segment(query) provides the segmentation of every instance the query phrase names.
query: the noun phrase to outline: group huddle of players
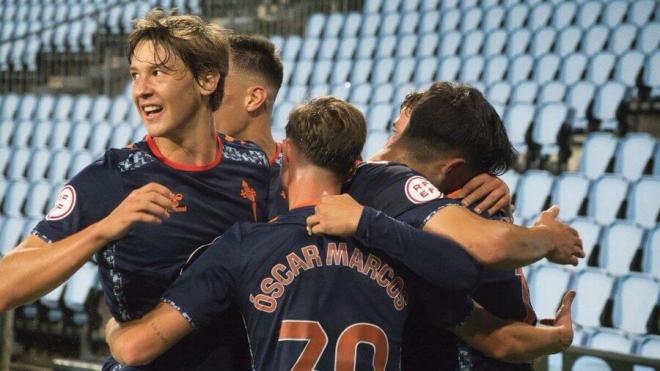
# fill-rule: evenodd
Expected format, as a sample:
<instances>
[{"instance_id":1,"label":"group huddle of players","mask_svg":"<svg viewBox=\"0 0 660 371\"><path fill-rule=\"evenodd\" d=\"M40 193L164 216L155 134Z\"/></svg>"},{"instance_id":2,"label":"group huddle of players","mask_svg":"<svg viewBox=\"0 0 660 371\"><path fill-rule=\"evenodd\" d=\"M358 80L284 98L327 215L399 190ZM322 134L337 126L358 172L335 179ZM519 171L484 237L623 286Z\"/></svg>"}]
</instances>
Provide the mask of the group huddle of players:
<instances>
[{"instance_id":1,"label":"group huddle of players","mask_svg":"<svg viewBox=\"0 0 660 371\"><path fill-rule=\"evenodd\" d=\"M368 129L363 115L349 103L332 97L318 98L298 106L290 113L284 142L276 144L269 129L273 105L282 81L282 64L272 44L261 37L232 34L195 16L166 14L155 9L136 22L127 44L133 99L147 129L146 139L122 149L112 149L71 179L57 197L54 207L26 240L0 261L0 311L30 302L63 283L92 256L97 260L106 303L113 317L106 325L106 338L112 354L103 370L530 370L533 359L568 348L573 336L570 308L574 293L565 294L555 318L540 326L529 303L526 281L518 268L545 257L558 264L575 264L584 254L576 231L556 220L558 208L545 210L532 228L511 225L508 189L495 175L510 168L516 156L498 115L479 91L469 86L438 81L425 91L411 93L403 103L389 143L367 163L360 158Z\"/></svg>"}]
</instances>

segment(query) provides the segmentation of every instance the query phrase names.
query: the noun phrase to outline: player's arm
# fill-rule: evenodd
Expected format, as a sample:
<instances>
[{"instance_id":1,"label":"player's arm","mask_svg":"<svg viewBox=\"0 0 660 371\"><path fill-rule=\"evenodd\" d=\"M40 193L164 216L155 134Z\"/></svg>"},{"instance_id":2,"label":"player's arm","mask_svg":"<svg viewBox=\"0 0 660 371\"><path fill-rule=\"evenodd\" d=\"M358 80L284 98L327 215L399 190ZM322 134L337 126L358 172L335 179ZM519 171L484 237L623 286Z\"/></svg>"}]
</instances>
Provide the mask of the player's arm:
<instances>
[{"instance_id":1,"label":"player's arm","mask_svg":"<svg viewBox=\"0 0 660 371\"><path fill-rule=\"evenodd\" d=\"M449 237L461 244L476 260L485 265L495 268L514 268L524 266L546 257L551 261L560 264L569 264L576 265L579 257L584 257L581 240L575 230L569 226L556 220L559 209L555 206L543 212L533 227L526 228L503 222L481 218L463 207L451 206L438 210L423 227L425 231Z\"/></svg>"},{"instance_id":2,"label":"player's arm","mask_svg":"<svg viewBox=\"0 0 660 371\"><path fill-rule=\"evenodd\" d=\"M98 250L112 241L122 237L138 222L157 223L170 216L168 210L171 206L170 190L163 186L155 183L151 183L134 191L105 218L65 238L53 243L49 243L33 234L28 237L4 257L0 262L0 311L5 311L35 300L52 290L64 282Z\"/></svg>"},{"instance_id":3,"label":"player's arm","mask_svg":"<svg viewBox=\"0 0 660 371\"><path fill-rule=\"evenodd\" d=\"M344 195L324 197L322 203L317 206L316 213L307 219L309 231L316 234L349 235L353 234L364 246L380 250L405 265L417 274L435 286L450 290L464 292L471 291L477 284L481 270L479 264L457 243L444 237L424 232L374 209L360 205L348 195ZM341 215L334 214L338 210L346 211ZM334 227L348 227L342 230ZM342 207L334 207L340 203Z\"/></svg>"},{"instance_id":4,"label":"player's arm","mask_svg":"<svg viewBox=\"0 0 660 371\"><path fill-rule=\"evenodd\" d=\"M571 291L564 295L557 313L553 326L542 326L536 327L522 322L506 321L492 315L477 304L474 309L463 325L451 329L451 331L468 344L490 357L513 363L522 362L531 362L538 357L562 351L569 347L573 338L573 332L571 316L571 305L576 292Z\"/></svg>"},{"instance_id":5,"label":"player's arm","mask_svg":"<svg viewBox=\"0 0 660 371\"><path fill-rule=\"evenodd\" d=\"M134 366L145 365L150 363L192 331L192 326L181 313L168 304L160 303L156 308L141 318L133 321L119 324L112 318L106 325L106 341L114 358L123 365Z\"/></svg>"}]
</instances>

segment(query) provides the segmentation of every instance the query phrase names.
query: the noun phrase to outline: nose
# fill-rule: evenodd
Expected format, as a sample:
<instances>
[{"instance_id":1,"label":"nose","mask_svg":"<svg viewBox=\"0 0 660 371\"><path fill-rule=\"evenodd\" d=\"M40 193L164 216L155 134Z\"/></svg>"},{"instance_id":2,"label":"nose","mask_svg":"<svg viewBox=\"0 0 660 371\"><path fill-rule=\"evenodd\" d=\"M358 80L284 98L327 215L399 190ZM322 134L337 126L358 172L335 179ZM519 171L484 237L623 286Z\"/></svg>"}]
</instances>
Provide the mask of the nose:
<instances>
[{"instance_id":1,"label":"nose","mask_svg":"<svg viewBox=\"0 0 660 371\"><path fill-rule=\"evenodd\" d=\"M139 98L139 97L143 98L151 95L153 91L150 83L148 77L140 77L132 81L132 89L134 98Z\"/></svg>"}]
</instances>

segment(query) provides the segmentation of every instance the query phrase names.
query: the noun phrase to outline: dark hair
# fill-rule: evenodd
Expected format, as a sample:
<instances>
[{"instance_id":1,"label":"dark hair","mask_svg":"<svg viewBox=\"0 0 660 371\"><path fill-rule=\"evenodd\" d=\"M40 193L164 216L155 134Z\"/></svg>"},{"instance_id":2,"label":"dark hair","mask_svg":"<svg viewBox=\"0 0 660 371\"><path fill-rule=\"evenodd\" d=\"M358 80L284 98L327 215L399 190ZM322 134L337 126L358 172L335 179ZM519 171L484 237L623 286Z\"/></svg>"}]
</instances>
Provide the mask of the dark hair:
<instances>
[{"instance_id":1,"label":"dark hair","mask_svg":"<svg viewBox=\"0 0 660 371\"><path fill-rule=\"evenodd\" d=\"M219 108L224 92L224 82L227 74L229 50L226 31L218 25L208 23L198 16L165 14L162 10L152 9L143 18L134 21L134 30L128 35L127 50L127 56L130 64L135 49L140 42L147 40L164 49L165 55L161 56L156 52L156 56L164 66L173 54L180 59L189 70L198 83L205 79L207 74L217 72L220 76L217 88L209 98L209 107L214 111Z\"/></svg>"},{"instance_id":2,"label":"dark hair","mask_svg":"<svg viewBox=\"0 0 660 371\"><path fill-rule=\"evenodd\" d=\"M366 121L362 113L351 104L333 97L319 97L295 108L291 111L286 129L286 137L291 140L305 157L314 164L332 170L340 179L344 180L351 174L356 162L360 157L366 138Z\"/></svg>"},{"instance_id":3,"label":"dark hair","mask_svg":"<svg viewBox=\"0 0 660 371\"><path fill-rule=\"evenodd\" d=\"M477 171L498 175L509 169L514 163L517 155L508 137L501 119L480 91L472 86L445 82L436 82L424 93L412 110L409 123L399 139L399 145L405 146L418 161L426 162L448 153L452 153L462 156L470 167Z\"/></svg>"},{"instance_id":4,"label":"dark hair","mask_svg":"<svg viewBox=\"0 0 660 371\"><path fill-rule=\"evenodd\" d=\"M404 99L400 106L400 111L411 111L415 104L417 104L423 95L423 93L421 92L414 91L407 94Z\"/></svg>"},{"instance_id":5,"label":"dark hair","mask_svg":"<svg viewBox=\"0 0 660 371\"><path fill-rule=\"evenodd\" d=\"M229 42L231 50L231 56L232 68L243 71L260 74L267 82L273 90L272 99L274 101L283 79L283 65L274 45L267 39L260 36L253 35L231 34L229 38Z\"/></svg>"}]
</instances>

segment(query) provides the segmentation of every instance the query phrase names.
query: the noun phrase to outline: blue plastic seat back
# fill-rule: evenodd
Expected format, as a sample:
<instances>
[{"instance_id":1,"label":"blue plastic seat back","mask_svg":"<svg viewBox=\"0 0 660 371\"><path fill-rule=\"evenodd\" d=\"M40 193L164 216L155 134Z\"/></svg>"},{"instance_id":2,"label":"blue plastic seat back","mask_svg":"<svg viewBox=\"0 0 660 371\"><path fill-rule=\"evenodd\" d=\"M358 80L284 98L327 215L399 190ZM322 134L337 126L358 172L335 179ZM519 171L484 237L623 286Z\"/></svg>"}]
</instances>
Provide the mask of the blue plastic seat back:
<instances>
[{"instance_id":1,"label":"blue plastic seat back","mask_svg":"<svg viewBox=\"0 0 660 371\"><path fill-rule=\"evenodd\" d=\"M647 325L648 320L654 308L658 303L658 299L660 291L660 282L656 279L644 274L629 274L619 279L614 297L614 303L612 317L612 321L615 327L635 334L644 334L648 332Z\"/></svg>"},{"instance_id":2,"label":"blue plastic seat back","mask_svg":"<svg viewBox=\"0 0 660 371\"><path fill-rule=\"evenodd\" d=\"M628 204L627 215L628 219L637 223L646 228L652 228L658 224L658 214L660 210L660 184L660 177L656 176L654 177L649 176L641 178L631 186L628 198Z\"/></svg>"},{"instance_id":3,"label":"blue plastic seat back","mask_svg":"<svg viewBox=\"0 0 660 371\"><path fill-rule=\"evenodd\" d=\"M589 193L589 200L588 215L593 218L602 225L606 225L616 220L620 208L627 195L628 189L628 182L622 177L614 175L603 175L598 179L593 181Z\"/></svg>"},{"instance_id":4,"label":"blue plastic seat back","mask_svg":"<svg viewBox=\"0 0 660 371\"><path fill-rule=\"evenodd\" d=\"M559 219L566 221L571 220L577 216L581 206L584 202L588 193L590 182L588 178L582 174L576 173L562 173L558 178L552 189L552 204L560 206L560 210Z\"/></svg>"}]
</instances>

